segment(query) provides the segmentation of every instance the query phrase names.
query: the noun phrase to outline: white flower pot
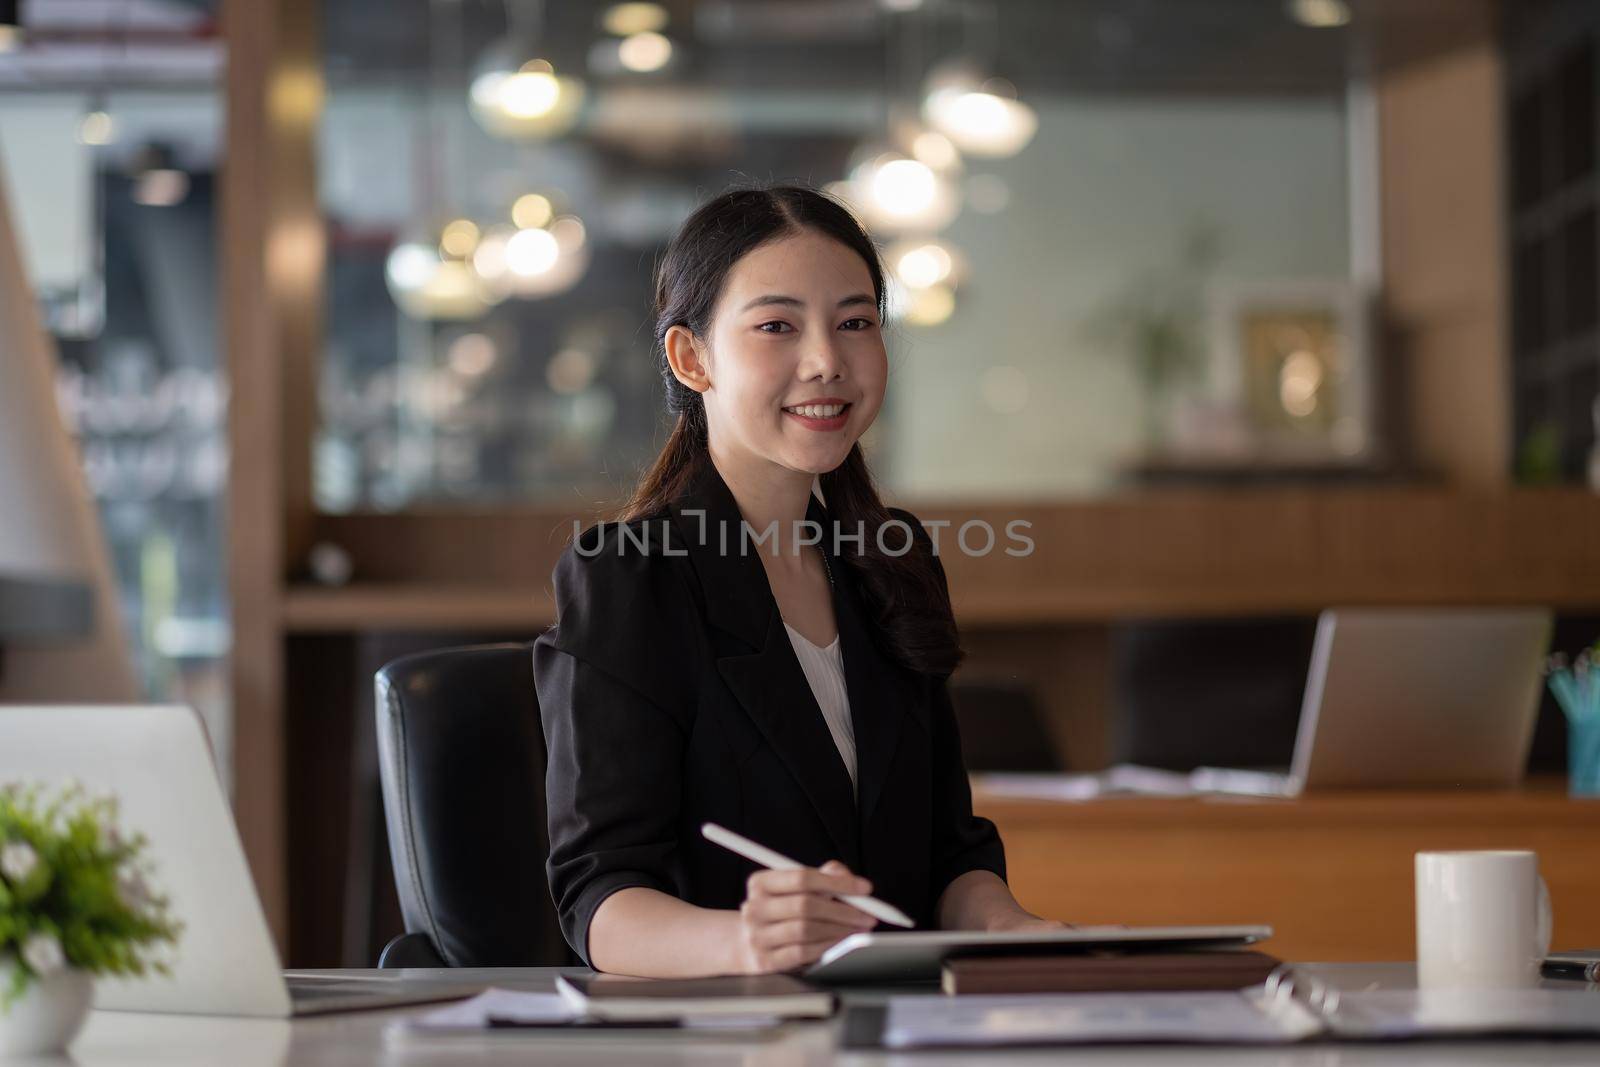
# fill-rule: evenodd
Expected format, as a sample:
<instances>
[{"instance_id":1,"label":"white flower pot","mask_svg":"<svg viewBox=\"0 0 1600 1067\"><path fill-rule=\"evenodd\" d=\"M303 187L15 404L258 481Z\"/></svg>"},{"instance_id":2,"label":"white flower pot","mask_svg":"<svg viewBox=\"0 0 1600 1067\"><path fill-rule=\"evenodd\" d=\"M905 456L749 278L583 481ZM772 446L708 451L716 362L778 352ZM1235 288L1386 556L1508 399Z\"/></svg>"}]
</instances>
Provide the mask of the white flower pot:
<instances>
[{"instance_id":1,"label":"white flower pot","mask_svg":"<svg viewBox=\"0 0 1600 1067\"><path fill-rule=\"evenodd\" d=\"M0 1007L0 1057L41 1055L60 1052L73 1040L85 1021L93 1000L93 981L89 973L73 968L66 968L44 979L30 982L25 993L8 1007ZM0 958L0 990L9 990L17 964L11 958Z\"/></svg>"}]
</instances>

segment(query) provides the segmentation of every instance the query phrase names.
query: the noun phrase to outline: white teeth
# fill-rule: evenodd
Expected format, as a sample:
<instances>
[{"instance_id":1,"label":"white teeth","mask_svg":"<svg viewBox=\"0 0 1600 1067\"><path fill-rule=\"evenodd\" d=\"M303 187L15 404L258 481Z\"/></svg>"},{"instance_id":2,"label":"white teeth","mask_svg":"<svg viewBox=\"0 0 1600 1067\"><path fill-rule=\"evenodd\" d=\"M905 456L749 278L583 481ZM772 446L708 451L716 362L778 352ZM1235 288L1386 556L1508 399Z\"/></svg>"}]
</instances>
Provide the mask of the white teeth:
<instances>
[{"instance_id":1,"label":"white teeth","mask_svg":"<svg viewBox=\"0 0 1600 1067\"><path fill-rule=\"evenodd\" d=\"M802 405L784 409L807 417L820 418L830 418L842 413L846 405L842 404L831 404L829 405Z\"/></svg>"}]
</instances>

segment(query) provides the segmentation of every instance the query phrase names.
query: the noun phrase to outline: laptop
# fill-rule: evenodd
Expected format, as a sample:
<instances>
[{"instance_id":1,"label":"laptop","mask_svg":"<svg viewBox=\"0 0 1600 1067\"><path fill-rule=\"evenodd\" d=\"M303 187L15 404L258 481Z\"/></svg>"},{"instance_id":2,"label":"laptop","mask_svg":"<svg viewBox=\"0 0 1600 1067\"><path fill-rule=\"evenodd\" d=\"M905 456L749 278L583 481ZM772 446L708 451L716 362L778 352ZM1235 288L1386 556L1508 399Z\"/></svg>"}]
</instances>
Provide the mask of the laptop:
<instances>
[{"instance_id":1,"label":"laptop","mask_svg":"<svg viewBox=\"0 0 1600 1067\"><path fill-rule=\"evenodd\" d=\"M1524 778L1554 619L1548 609L1511 609L1336 609L1319 615L1292 762L1286 773L1201 767L1190 776L1195 791L1293 797L1309 789L1352 787L1514 787Z\"/></svg>"},{"instance_id":2,"label":"laptop","mask_svg":"<svg viewBox=\"0 0 1600 1067\"><path fill-rule=\"evenodd\" d=\"M92 792L109 791L119 799L119 831L146 834L155 888L169 897L174 916L184 923L170 976L96 979L96 1009L214 1015L283 1017L396 1006L470 997L485 987L447 981L420 983L414 978L314 976L285 980L198 714L185 706L0 706L0 782L26 781L58 786L74 778Z\"/></svg>"}]
</instances>

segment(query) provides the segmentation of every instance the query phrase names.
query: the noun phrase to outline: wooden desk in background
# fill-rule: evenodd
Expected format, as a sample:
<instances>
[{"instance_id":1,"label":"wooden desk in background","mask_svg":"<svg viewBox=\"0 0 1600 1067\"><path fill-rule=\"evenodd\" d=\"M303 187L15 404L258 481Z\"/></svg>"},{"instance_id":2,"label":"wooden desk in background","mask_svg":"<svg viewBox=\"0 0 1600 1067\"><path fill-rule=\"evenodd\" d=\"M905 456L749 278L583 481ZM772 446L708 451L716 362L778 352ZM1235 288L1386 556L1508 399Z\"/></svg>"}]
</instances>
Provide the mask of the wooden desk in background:
<instances>
[{"instance_id":1,"label":"wooden desk in background","mask_svg":"<svg viewBox=\"0 0 1600 1067\"><path fill-rule=\"evenodd\" d=\"M1277 932L1264 949L1285 959L1344 961L1410 960L1414 958L1413 854L1422 850L1511 848L1536 850L1555 905L1555 948L1600 946L1600 800L1568 799L1564 781L1535 783L1520 791L1357 791L1314 794L1291 800L1243 798L1119 798L1074 802L1000 798L974 790L975 809L996 822L1004 839L1011 885L1023 905L1044 915L1078 923L1267 923Z\"/></svg>"}]
</instances>

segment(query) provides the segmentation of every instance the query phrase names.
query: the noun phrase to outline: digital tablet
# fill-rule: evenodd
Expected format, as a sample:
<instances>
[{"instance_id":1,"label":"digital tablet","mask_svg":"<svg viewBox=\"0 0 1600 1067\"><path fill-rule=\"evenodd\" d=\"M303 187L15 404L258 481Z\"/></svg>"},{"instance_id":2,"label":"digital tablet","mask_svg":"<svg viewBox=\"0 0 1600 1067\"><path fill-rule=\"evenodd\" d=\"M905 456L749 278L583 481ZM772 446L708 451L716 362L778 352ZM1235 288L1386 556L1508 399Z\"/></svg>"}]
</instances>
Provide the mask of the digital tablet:
<instances>
[{"instance_id":1,"label":"digital tablet","mask_svg":"<svg viewBox=\"0 0 1600 1067\"><path fill-rule=\"evenodd\" d=\"M804 974L805 979L827 983L884 982L913 982L937 980L943 960L960 955L1023 955L1113 949L1128 951L1181 948L1208 949L1243 947L1272 937L1270 925L1219 926L1087 926L1040 932L990 932L966 930L890 931L853 934L832 946Z\"/></svg>"}]
</instances>

